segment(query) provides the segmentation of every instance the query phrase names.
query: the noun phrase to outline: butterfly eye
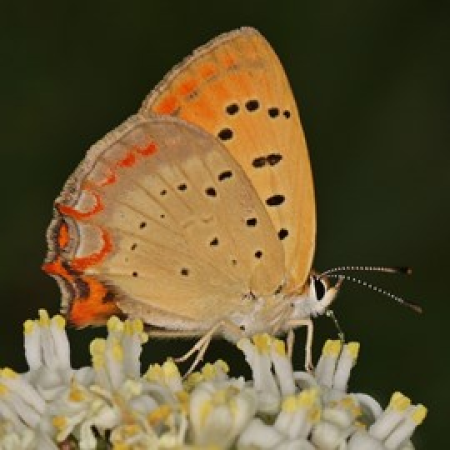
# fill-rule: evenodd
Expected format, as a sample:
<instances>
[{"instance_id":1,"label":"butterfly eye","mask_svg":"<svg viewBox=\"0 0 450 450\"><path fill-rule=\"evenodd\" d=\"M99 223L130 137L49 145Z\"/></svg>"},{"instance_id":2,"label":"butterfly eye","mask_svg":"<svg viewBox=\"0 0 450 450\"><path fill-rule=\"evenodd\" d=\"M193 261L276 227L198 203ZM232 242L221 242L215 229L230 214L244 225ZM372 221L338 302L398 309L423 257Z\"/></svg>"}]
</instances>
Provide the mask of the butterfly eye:
<instances>
[{"instance_id":1,"label":"butterfly eye","mask_svg":"<svg viewBox=\"0 0 450 450\"><path fill-rule=\"evenodd\" d=\"M313 288L315 292L315 295L317 300L321 300L324 296L326 292L327 288L324 281L322 279L318 278L313 278Z\"/></svg>"}]
</instances>

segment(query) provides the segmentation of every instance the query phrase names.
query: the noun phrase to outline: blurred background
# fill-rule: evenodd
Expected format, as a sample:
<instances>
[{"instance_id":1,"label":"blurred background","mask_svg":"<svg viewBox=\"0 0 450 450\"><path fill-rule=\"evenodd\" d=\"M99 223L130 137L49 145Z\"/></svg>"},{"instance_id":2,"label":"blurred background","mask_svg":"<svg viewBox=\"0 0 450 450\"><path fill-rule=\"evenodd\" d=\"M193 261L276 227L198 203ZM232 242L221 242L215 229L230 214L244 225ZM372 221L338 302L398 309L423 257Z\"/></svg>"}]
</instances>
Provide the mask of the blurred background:
<instances>
[{"instance_id":1,"label":"blurred background","mask_svg":"<svg viewBox=\"0 0 450 450\"><path fill-rule=\"evenodd\" d=\"M445 279L448 267L450 169L450 3L445 1L384 0L299 1L273 2L230 0L223 2L111 1L90 2L4 2L0 8L0 146L1 240L0 367L10 366L21 372L26 369L22 346L22 321L36 317L38 308L46 307L52 314L59 311L59 291L54 281L39 270L46 251L45 231L51 217L53 200L90 145L137 110L145 96L174 64L217 34L245 25L257 27L269 40L281 58L298 101L311 155L317 196L318 236L315 266L319 271L339 265L411 265L412 277L364 274L360 276L423 306L424 314L419 315L369 290L346 283L334 308L348 339L361 341L360 359L353 373L350 390L371 393L385 406L394 389L429 407L429 417L415 435L416 449L439 448L450 411L448 334L450 303ZM105 330L70 331L74 367L89 363L88 341ZM160 342L148 344L144 357L145 364L185 352L193 342ZM246 366L241 355L227 343L214 341L207 358L232 357L234 371ZM329 318L317 319L314 354L317 358L325 339L337 335ZM304 332L298 331L298 355L303 352Z\"/></svg>"}]
</instances>

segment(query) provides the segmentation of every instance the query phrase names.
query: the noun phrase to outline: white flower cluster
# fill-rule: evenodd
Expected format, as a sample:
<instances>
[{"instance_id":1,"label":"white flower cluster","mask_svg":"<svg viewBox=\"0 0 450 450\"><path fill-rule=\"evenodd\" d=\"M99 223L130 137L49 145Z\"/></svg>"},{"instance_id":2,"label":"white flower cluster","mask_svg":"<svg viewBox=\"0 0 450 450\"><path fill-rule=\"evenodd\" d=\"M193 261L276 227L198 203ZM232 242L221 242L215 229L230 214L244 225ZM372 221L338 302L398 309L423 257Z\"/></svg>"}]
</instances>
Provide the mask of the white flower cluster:
<instances>
[{"instance_id":1,"label":"white flower cluster","mask_svg":"<svg viewBox=\"0 0 450 450\"><path fill-rule=\"evenodd\" d=\"M0 370L0 450L53 450L66 448L97 449L102 443L115 450L142 449L228 449L249 450L266 449L289 450L409 450L414 448L408 439L426 416L426 407L412 404L409 399L399 393L394 394L387 408L383 410L375 400L367 395L347 393L347 383L358 354L358 344L350 343L342 346L339 341L327 341L314 375L303 372L294 372L283 342L267 335L256 335L252 341L245 339L238 343L252 369L253 377L251 381L229 377L227 365L221 361L207 365L183 380L176 365L169 359L163 365L153 364L142 376L139 357L147 336L140 321L127 321L111 318L108 323L108 337L91 342L92 367L73 369L70 364L70 349L65 330L65 321L60 315L50 319L46 311L40 311L40 320L25 322L25 352L30 371L21 375L8 368Z\"/></svg>"}]
</instances>

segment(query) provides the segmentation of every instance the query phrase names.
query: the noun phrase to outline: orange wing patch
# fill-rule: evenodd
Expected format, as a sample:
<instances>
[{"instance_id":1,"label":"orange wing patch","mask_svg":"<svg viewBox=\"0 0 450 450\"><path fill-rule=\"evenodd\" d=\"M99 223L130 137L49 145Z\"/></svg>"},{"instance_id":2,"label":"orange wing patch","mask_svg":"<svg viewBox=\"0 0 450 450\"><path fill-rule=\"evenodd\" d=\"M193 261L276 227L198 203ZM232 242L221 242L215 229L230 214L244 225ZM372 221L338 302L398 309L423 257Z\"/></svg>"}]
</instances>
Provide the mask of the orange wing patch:
<instances>
[{"instance_id":1,"label":"orange wing patch","mask_svg":"<svg viewBox=\"0 0 450 450\"><path fill-rule=\"evenodd\" d=\"M216 66L212 64L205 64L199 68L199 72L201 77L205 80L211 79L212 78L218 74L218 71Z\"/></svg>"},{"instance_id":2,"label":"orange wing patch","mask_svg":"<svg viewBox=\"0 0 450 450\"><path fill-rule=\"evenodd\" d=\"M158 106L156 108L156 112L160 114L173 114L179 107L179 105L177 97L173 95L172 95L165 97L160 101Z\"/></svg>"},{"instance_id":3,"label":"orange wing patch","mask_svg":"<svg viewBox=\"0 0 450 450\"><path fill-rule=\"evenodd\" d=\"M92 277L82 277L78 279L78 283L83 282L89 293L88 297L82 298L75 298L71 303L69 313L70 322L79 329L90 325L104 325L111 315L123 316L123 314L115 302L112 293L99 281Z\"/></svg>"},{"instance_id":4,"label":"orange wing patch","mask_svg":"<svg viewBox=\"0 0 450 450\"><path fill-rule=\"evenodd\" d=\"M99 261L112 249L108 237L104 234L105 242L102 251L97 254L87 258L81 258L70 261L63 258L62 251L66 249L70 241L68 225L63 218L59 218L59 228L56 237L56 255L54 260L43 264L42 269L57 280L63 292L71 297L68 304L63 305L69 318L70 323L77 327L84 327L90 325L103 325L111 315L123 315L115 302L114 297L102 283L92 277L82 275L81 271L86 267Z\"/></svg>"},{"instance_id":5,"label":"orange wing patch","mask_svg":"<svg viewBox=\"0 0 450 450\"><path fill-rule=\"evenodd\" d=\"M59 203L55 204L56 209L58 210L60 214L73 218L75 220L79 220L81 221L89 218L103 210L104 206L98 193L93 191L89 192L95 197L95 203L91 210L85 211L80 211L70 206ZM86 187L84 190L88 190Z\"/></svg>"},{"instance_id":6,"label":"orange wing patch","mask_svg":"<svg viewBox=\"0 0 450 450\"><path fill-rule=\"evenodd\" d=\"M150 142L147 146L140 148L142 147L138 147L137 150L137 152L144 156L150 156L154 154L157 150L157 147L155 143L154 142Z\"/></svg>"},{"instance_id":7,"label":"orange wing patch","mask_svg":"<svg viewBox=\"0 0 450 450\"><path fill-rule=\"evenodd\" d=\"M60 248L64 248L68 245L70 241L70 237L69 230L67 225L64 221L59 229L59 233L57 238L58 244Z\"/></svg>"},{"instance_id":8,"label":"orange wing patch","mask_svg":"<svg viewBox=\"0 0 450 450\"><path fill-rule=\"evenodd\" d=\"M71 265L72 269L79 271L84 271L89 267L94 266L98 264L103 261L108 254L112 252L113 246L109 233L102 229L102 233L103 245L101 250L86 257L78 258L73 258Z\"/></svg>"},{"instance_id":9,"label":"orange wing patch","mask_svg":"<svg viewBox=\"0 0 450 450\"><path fill-rule=\"evenodd\" d=\"M198 82L194 79L190 79L192 80L187 80L182 83L179 88L179 94L182 96L187 96L192 94L198 87Z\"/></svg>"},{"instance_id":10,"label":"orange wing patch","mask_svg":"<svg viewBox=\"0 0 450 450\"><path fill-rule=\"evenodd\" d=\"M42 266L43 270L55 278L60 286L64 295L63 308L67 314L71 323L77 327L104 324L112 314L123 315L116 303L116 295L98 279L83 272L99 264L114 250L113 242L109 232L90 221L95 215L101 213L105 208L102 198L102 190L115 183L120 175L120 171L129 169L136 165L140 159L149 157L156 153L158 147L153 141L141 146L135 146L111 166L105 169L106 175L102 181L89 179L89 173L79 184L77 197L73 197L71 185L66 190L55 205L55 217L48 233L48 240L50 249L48 259ZM80 227L76 224L85 222L99 229L102 242L100 249L85 256L75 257L79 241ZM85 210L79 208L83 205Z\"/></svg>"},{"instance_id":11,"label":"orange wing patch","mask_svg":"<svg viewBox=\"0 0 450 450\"><path fill-rule=\"evenodd\" d=\"M132 151L130 151L124 158L117 163L117 167L128 168L134 166L137 160L136 154Z\"/></svg>"}]
</instances>

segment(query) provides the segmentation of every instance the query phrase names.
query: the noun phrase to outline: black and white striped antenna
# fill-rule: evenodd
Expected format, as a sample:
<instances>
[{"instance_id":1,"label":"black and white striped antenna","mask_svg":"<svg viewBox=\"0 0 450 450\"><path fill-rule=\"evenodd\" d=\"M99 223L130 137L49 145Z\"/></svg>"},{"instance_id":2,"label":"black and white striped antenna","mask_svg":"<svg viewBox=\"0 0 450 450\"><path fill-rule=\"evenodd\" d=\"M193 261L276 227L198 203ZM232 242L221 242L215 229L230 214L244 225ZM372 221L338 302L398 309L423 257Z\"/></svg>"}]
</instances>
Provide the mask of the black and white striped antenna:
<instances>
[{"instance_id":1,"label":"black and white striped antenna","mask_svg":"<svg viewBox=\"0 0 450 450\"><path fill-rule=\"evenodd\" d=\"M332 278L336 278L349 281L361 285L390 298L398 303L411 309L418 313L422 313L422 308L418 305L408 301L394 294L368 282L341 272L355 271L376 272L380 272L392 274L404 274L408 275L412 273L411 268L402 266L398 267L370 266L340 266L328 270L320 274L319 278L325 277Z\"/></svg>"}]
</instances>

